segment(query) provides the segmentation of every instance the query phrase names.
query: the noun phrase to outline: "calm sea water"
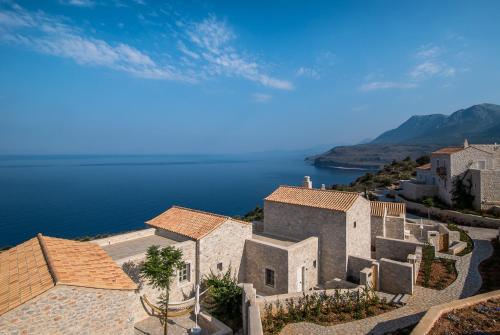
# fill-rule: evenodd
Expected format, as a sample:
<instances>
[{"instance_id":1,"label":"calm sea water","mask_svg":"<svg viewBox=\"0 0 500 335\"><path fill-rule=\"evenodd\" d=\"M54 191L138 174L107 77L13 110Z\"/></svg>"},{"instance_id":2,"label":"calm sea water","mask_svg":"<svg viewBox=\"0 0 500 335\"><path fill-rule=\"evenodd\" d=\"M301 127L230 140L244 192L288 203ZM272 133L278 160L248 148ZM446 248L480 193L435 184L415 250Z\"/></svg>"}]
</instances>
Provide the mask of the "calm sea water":
<instances>
[{"instance_id":1,"label":"calm sea water","mask_svg":"<svg viewBox=\"0 0 500 335\"><path fill-rule=\"evenodd\" d=\"M30 238L39 232L49 236L66 237L75 237L132 230L144 227L143 222L162 212L174 204L229 215L242 215L257 205L262 205L262 199L281 184L299 185L304 175L311 175L315 187L324 184L348 183L364 172L359 170L320 169L303 162L303 156L289 154L267 155L210 156L194 155L142 156L74 156L0 157L0 246L13 245Z\"/></svg>"}]
</instances>

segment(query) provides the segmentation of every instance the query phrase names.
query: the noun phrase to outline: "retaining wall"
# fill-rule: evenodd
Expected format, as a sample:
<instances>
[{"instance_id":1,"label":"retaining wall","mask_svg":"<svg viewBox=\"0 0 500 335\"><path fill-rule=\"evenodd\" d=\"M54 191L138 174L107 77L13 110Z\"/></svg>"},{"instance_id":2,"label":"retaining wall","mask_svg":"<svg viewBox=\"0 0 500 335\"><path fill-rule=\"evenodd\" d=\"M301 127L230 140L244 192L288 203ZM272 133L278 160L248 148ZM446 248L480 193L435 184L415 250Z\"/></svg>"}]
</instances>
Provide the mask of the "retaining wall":
<instances>
[{"instance_id":1,"label":"retaining wall","mask_svg":"<svg viewBox=\"0 0 500 335\"><path fill-rule=\"evenodd\" d=\"M417 247L423 247L424 243L401 240L381 237L377 237L376 242L376 259L378 260L382 258L391 259L398 260L396 261L406 262L409 254L414 254Z\"/></svg>"},{"instance_id":2,"label":"retaining wall","mask_svg":"<svg viewBox=\"0 0 500 335\"><path fill-rule=\"evenodd\" d=\"M393 260L383 258L379 260L380 265L379 278L379 287L381 291L396 294L404 293L405 294L413 294L414 278L414 268L412 264L404 262L400 262Z\"/></svg>"}]
</instances>

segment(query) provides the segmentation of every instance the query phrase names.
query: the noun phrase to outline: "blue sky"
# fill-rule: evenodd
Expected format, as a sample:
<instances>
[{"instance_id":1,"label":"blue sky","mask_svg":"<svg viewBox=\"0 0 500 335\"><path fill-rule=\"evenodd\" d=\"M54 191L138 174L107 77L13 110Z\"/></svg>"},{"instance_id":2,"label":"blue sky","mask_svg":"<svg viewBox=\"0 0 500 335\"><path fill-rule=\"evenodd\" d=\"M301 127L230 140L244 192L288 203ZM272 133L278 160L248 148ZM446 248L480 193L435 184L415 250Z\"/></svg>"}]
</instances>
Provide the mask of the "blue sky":
<instances>
[{"instance_id":1,"label":"blue sky","mask_svg":"<svg viewBox=\"0 0 500 335\"><path fill-rule=\"evenodd\" d=\"M322 2L276 1L181 1L163 2L147 0L63 0L23 2L0 0L0 154L239 153L282 149L291 150L313 147L320 144L355 143L397 126L412 114L448 113L482 102L500 103L500 1L326 1Z\"/></svg>"}]
</instances>

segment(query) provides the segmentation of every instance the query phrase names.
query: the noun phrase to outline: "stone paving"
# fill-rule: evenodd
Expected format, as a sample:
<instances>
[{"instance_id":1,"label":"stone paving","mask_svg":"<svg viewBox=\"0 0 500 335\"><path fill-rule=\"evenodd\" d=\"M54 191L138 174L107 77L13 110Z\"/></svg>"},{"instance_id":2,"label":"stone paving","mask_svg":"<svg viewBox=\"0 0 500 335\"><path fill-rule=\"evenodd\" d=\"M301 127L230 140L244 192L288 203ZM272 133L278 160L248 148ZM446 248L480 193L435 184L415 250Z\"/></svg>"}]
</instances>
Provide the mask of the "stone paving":
<instances>
[{"instance_id":1,"label":"stone paving","mask_svg":"<svg viewBox=\"0 0 500 335\"><path fill-rule=\"evenodd\" d=\"M168 323L168 335L179 335L190 334L190 329L195 326L194 316L190 315L184 315L186 316L173 317L169 318ZM135 335L163 335L163 326L160 321L158 317L151 316L146 319L139 322L135 324ZM207 335L211 333L206 330L202 329L202 335Z\"/></svg>"},{"instance_id":2,"label":"stone paving","mask_svg":"<svg viewBox=\"0 0 500 335\"><path fill-rule=\"evenodd\" d=\"M475 294L481 286L482 282L478 267L483 260L491 256L493 251L490 240L496 236L498 230L472 227L460 227L466 230L474 241L474 248L472 253L462 257L438 253L439 257L455 259L458 273L457 279L449 286L443 290L436 290L415 286L414 293L404 307L376 316L352 322L331 326L325 326L309 323L301 323L289 324L282 330L281 335L316 334L348 334L352 335L363 334L382 334L412 325L419 321L430 307L457 299L464 298Z\"/></svg>"}]
</instances>

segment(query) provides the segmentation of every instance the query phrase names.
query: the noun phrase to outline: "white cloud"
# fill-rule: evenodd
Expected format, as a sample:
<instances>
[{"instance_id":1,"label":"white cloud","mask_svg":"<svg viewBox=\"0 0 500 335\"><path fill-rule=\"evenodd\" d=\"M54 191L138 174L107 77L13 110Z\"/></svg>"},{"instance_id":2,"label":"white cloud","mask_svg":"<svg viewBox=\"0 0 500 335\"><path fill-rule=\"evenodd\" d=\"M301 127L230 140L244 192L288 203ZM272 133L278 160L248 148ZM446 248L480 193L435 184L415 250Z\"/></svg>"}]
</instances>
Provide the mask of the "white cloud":
<instances>
[{"instance_id":1,"label":"white cloud","mask_svg":"<svg viewBox=\"0 0 500 335\"><path fill-rule=\"evenodd\" d=\"M62 20L39 11L34 13L29 12L17 6L14 10L0 12L0 41L21 45L42 53L74 60L77 64L108 67L115 70L127 72L139 77L156 79L177 80L193 82L195 78L189 78L178 72L171 65L159 65L145 53L133 47L123 43L112 45L103 40L87 37L78 30L66 24Z\"/></svg>"},{"instance_id":2,"label":"white cloud","mask_svg":"<svg viewBox=\"0 0 500 335\"><path fill-rule=\"evenodd\" d=\"M453 67L451 67L444 63L440 63L431 61L427 61L417 65L409 74L413 79L418 80L422 80L430 78L438 75L446 77L451 77L455 75L456 71Z\"/></svg>"},{"instance_id":3,"label":"white cloud","mask_svg":"<svg viewBox=\"0 0 500 335\"><path fill-rule=\"evenodd\" d=\"M257 103L265 103L269 102L272 98L272 96L268 94L260 93L254 93L252 96L252 100Z\"/></svg>"},{"instance_id":4,"label":"white cloud","mask_svg":"<svg viewBox=\"0 0 500 335\"><path fill-rule=\"evenodd\" d=\"M294 88L292 82L274 77L263 72L263 66L256 61L241 53L232 43L236 36L226 23L218 20L213 15L202 21L197 23L182 23L177 25L187 27L186 33L189 41L196 49L191 51L201 56L204 62L205 71L209 75L225 75L231 77L239 77L259 83L264 86L277 89L290 90Z\"/></svg>"},{"instance_id":5,"label":"white cloud","mask_svg":"<svg viewBox=\"0 0 500 335\"><path fill-rule=\"evenodd\" d=\"M415 83L409 82L394 82L386 81L382 82L378 81L379 82L374 82L366 83L360 86L358 89L362 91L371 91L389 89L409 89L418 87L419 86Z\"/></svg>"},{"instance_id":6,"label":"white cloud","mask_svg":"<svg viewBox=\"0 0 500 335\"><path fill-rule=\"evenodd\" d=\"M182 54L176 58L165 52L157 52L155 57L126 43L108 41L88 36L83 30L76 27L67 19L50 15L41 11L31 12L13 4L9 9L0 9L0 42L20 45L45 54L72 59L78 64L107 67L114 70L126 72L138 77L156 79L183 81L192 83L209 78L219 76L238 77L258 83L266 87L285 90L293 90L293 84L289 81L272 76L265 71L265 66L245 53L238 50L233 43L236 36L226 23L218 20L214 15L200 22L186 22L178 21L176 34L177 44L172 45ZM83 0L73 0L83 5Z\"/></svg>"},{"instance_id":7,"label":"white cloud","mask_svg":"<svg viewBox=\"0 0 500 335\"><path fill-rule=\"evenodd\" d=\"M94 1L88 0L61 0L59 1L63 4L81 7L92 7L95 5Z\"/></svg>"},{"instance_id":8,"label":"white cloud","mask_svg":"<svg viewBox=\"0 0 500 335\"><path fill-rule=\"evenodd\" d=\"M420 47L419 51L415 54L417 58L426 59L433 58L437 57L442 54L443 50L442 48L434 45L427 45Z\"/></svg>"},{"instance_id":9,"label":"white cloud","mask_svg":"<svg viewBox=\"0 0 500 335\"><path fill-rule=\"evenodd\" d=\"M305 67L301 67L296 71L296 75L300 77L308 77L314 79L320 79L320 76L317 70L313 68Z\"/></svg>"}]
</instances>

